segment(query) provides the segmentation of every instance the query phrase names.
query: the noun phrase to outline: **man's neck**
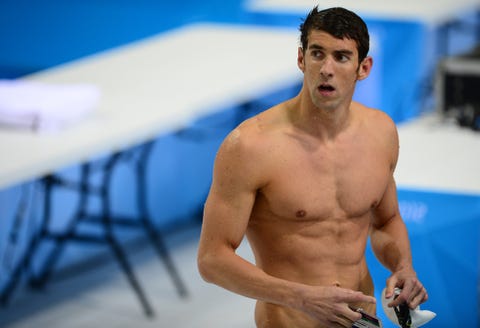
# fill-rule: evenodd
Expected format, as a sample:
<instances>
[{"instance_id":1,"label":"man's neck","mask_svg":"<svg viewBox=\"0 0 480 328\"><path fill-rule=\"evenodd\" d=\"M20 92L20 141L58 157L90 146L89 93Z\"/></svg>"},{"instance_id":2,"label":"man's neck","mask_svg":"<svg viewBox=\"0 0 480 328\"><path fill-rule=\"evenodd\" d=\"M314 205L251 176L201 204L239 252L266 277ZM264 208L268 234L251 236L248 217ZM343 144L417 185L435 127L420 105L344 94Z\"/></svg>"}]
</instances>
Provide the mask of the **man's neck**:
<instances>
[{"instance_id":1,"label":"man's neck","mask_svg":"<svg viewBox=\"0 0 480 328\"><path fill-rule=\"evenodd\" d=\"M290 116L294 125L308 133L326 141L329 140L333 140L336 136L347 128L351 119L350 103L334 108L320 108L314 105L308 98L304 97L300 94L292 100L292 111Z\"/></svg>"}]
</instances>

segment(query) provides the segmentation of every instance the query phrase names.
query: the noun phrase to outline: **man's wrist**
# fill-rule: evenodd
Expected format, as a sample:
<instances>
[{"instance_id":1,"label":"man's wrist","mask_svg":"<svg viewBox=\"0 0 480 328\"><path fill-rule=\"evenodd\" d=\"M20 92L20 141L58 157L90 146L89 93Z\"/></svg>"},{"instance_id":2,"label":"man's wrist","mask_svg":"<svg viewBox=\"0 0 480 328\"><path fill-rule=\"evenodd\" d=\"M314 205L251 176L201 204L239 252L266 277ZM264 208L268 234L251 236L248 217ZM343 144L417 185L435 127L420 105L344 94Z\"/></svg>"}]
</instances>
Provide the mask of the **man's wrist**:
<instances>
[{"instance_id":1,"label":"man's wrist","mask_svg":"<svg viewBox=\"0 0 480 328\"><path fill-rule=\"evenodd\" d=\"M393 268L392 273L401 272L406 272L410 271L414 273L416 276L416 273L411 262L409 261L407 262L403 262L399 263Z\"/></svg>"}]
</instances>

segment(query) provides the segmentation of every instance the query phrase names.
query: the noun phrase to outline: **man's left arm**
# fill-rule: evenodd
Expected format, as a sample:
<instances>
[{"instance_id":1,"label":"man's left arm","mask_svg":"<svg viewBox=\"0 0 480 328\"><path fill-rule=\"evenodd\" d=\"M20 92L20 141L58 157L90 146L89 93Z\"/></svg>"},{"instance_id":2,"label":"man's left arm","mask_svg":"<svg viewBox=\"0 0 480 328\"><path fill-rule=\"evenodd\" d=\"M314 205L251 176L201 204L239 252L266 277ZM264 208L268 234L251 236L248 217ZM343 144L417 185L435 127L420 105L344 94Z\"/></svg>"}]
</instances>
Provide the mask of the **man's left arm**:
<instances>
[{"instance_id":1,"label":"man's left arm","mask_svg":"<svg viewBox=\"0 0 480 328\"><path fill-rule=\"evenodd\" d=\"M373 218L370 236L372 248L379 261L393 273L387 281L386 296L388 298L392 297L396 287L402 289L401 294L389 305L396 306L406 301L411 309L426 301L428 297L426 290L418 279L416 273L413 268L409 237L405 224L400 214L398 202L396 185L393 175L398 160L399 148L398 134L395 125L390 118L377 122L383 137L378 139L383 141L385 153L389 155L390 169L390 177L381 200L377 207L373 211Z\"/></svg>"},{"instance_id":2,"label":"man's left arm","mask_svg":"<svg viewBox=\"0 0 480 328\"><path fill-rule=\"evenodd\" d=\"M382 264L393 273L387 281L386 292L386 298L392 297L395 287L402 289L402 293L391 303L391 306L396 306L404 302L408 304L410 308L414 308L427 300L428 296L425 289L422 284L418 279L412 264L412 258L407 230L399 212L395 181L392 177L381 202L378 207L374 210L374 218L370 235L372 248L376 256Z\"/></svg>"}]
</instances>

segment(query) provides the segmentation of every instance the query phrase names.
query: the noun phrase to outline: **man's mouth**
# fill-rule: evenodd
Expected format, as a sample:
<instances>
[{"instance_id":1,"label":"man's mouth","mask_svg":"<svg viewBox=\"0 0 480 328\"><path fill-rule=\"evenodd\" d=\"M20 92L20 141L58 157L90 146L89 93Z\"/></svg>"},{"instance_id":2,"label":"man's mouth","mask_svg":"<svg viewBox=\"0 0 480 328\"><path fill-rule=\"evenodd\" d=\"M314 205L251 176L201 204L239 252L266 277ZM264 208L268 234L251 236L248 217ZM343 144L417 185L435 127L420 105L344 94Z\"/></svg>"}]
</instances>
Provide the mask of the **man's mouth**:
<instances>
[{"instance_id":1,"label":"man's mouth","mask_svg":"<svg viewBox=\"0 0 480 328\"><path fill-rule=\"evenodd\" d=\"M321 91L330 92L335 90L335 88L329 84L323 83L325 84L322 84L317 88Z\"/></svg>"},{"instance_id":2,"label":"man's mouth","mask_svg":"<svg viewBox=\"0 0 480 328\"><path fill-rule=\"evenodd\" d=\"M322 83L318 88L319 92L324 95L329 95L335 91L335 88L331 85L326 83Z\"/></svg>"}]
</instances>

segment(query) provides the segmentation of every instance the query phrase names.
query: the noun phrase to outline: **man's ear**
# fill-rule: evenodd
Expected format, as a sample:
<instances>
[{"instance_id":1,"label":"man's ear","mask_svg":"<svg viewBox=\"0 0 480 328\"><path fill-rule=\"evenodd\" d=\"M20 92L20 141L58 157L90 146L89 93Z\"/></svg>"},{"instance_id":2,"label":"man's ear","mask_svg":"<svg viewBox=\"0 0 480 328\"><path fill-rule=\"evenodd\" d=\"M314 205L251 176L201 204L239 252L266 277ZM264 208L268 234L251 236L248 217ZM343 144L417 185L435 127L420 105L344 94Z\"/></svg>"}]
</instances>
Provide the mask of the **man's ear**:
<instances>
[{"instance_id":1,"label":"man's ear","mask_svg":"<svg viewBox=\"0 0 480 328\"><path fill-rule=\"evenodd\" d=\"M302 72L306 71L305 70L305 66L304 55L302 47L298 47L297 64L297 65Z\"/></svg>"},{"instance_id":2,"label":"man's ear","mask_svg":"<svg viewBox=\"0 0 480 328\"><path fill-rule=\"evenodd\" d=\"M373 64L373 58L369 56L368 56L360 63L357 75L357 80L362 80L368 77L371 71Z\"/></svg>"}]
</instances>

